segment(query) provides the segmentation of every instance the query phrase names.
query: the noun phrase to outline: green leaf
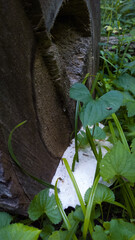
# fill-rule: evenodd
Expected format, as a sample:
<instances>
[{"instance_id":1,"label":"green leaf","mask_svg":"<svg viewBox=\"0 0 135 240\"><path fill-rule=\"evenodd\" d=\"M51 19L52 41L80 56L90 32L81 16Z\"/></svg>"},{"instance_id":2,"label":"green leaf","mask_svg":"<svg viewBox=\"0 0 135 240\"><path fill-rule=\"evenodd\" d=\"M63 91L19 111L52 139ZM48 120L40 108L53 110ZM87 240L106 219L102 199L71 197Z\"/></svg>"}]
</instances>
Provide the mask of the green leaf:
<instances>
[{"instance_id":1,"label":"green leaf","mask_svg":"<svg viewBox=\"0 0 135 240\"><path fill-rule=\"evenodd\" d=\"M102 140L106 138L106 135L104 130L98 126L95 126L93 138L95 139ZM93 130L92 128L91 131L91 135L93 131Z\"/></svg>"},{"instance_id":2,"label":"green leaf","mask_svg":"<svg viewBox=\"0 0 135 240\"><path fill-rule=\"evenodd\" d=\"M92 235L92 239L95 240L128 240L132 239L133 240L135 235L135 225L131 223L125 222L121 219L116 220L114 219L109 222L104 222L103 227L104 225L105 230L100 226L97 225L94 229L95 230Z\"/></svg>"},{"instance_id":3,"label":"green leaf","mask_svg":"<svg viewBox=\"0 0 135 240\"><path fill-rule=\"evenodd\" d=\"M76 83L71 87L70 92L70 98L71 98L77 101L85 103L88 103L90 99L91 100L92 99L91 95L87 87L83 84L79 83Z\"/></svg>"},{"instance_id":4,"label":"green leaf","mask_svg":"<svg viewBox=\"0 0 135 240\"><path fill-rule=\"evenodd\" d=\"M108 240L107 236L104 231L102 227L97 225L98 226L95 226L94 230L95 230L92 235L92 239L95 240Z\"/></svg>"},{"instance_id":5,"label":"green leaf","mask_svg":"<svg viewBox=\"0 0 135 240\"><path fill-rule=\"evenodd\" d=\"M71 225L69 229L68 229L69 231L72 225L73 226L74 225L76 221L75 221L74 217L74 213L72 210L71 213L68 214L68 219L70 223L70 225ZM66 227L65 221L62 225L62 229L63 228L67 230L67 225Z\"/></svg>"},{"instance_id":6,"label":"green leaf","mask_svg":"<svg viewBox=\"0 0 135 240\"><path fill-rule=\"evenodd\" d=\"M112 221L111 219L109 231L110 233L110 238L108 239L115 240L129 240L134 234L135 236L135 225L127 222L125 222L121 219L117 220L113 219ZM105 223L104 226L105 228Z\"/></svg>"},{"instance_id":7,"label":"green leaf","mask_svg":"<svg viewBox=\"0 0 135 240\"><path fill-rule=\"evenodd\" d=\"M5 226L10 224L13 219L13 217L7 213L5 212L0 212L0 228L1 228Z\"/></svg>"},{"instance_id":8,"label":"green leaf","mask_svg":"<svg viewBox=\"0 0 135 240\"><path fill-rule=\"evenodd\" d=\"M127 109L128 113L128 117L131 117L135 115L135 100L134 99L129 92L125 92L121 93L123 94L123 105L125 105Z\"/></svg>"},{"instance_id":9,"label":"green leaf","mask_svg":"<svg viewBox=\"0 0 135 240\"><path fill-rule=\"evenodd\" d=\"M93 125L103 120L107 117L113 113L117 111L122 104L123 100L123 95L118 91L113 90L109 92L103 95L103 96L96 100L90 100L88 104L85 107L84 105L80 113L80 118L84 127L85 127L88 125Z\"/></svg>"},{"instance_id":10,"label":"green leaf","mask_svg":"<svg viewBox=\"0 0 135 240\"><path fill-rule=\"evenodd\" d=\"M131 146L131 151L132 153L135 152L135 137L132 141Z\"/></svg>"},{"instance_id":11,"label":"green leaf","mask_svg":"<svg viewBox=\"0 0 135 240\"><path fill-rule=\"evenodd\" d=\"M114 81L114 84L118 87L122 87L124 90L129 91L131 91L135 96L135 78L130 75L126 73L124 74L123 75L119 77L119 79Z\"/></svg>"},{"instance_id":12,"label":"green leaf","mask_svg":"<svg viewBox=\"0 0 135 240\"><path fill-rule=\"evenodd\" d=\"M77 136L77 137L79 148L83 148L84 147L88 144L88 140L86 134L86 132L84 131L80 131L80 132Z\"/></svg>"},{"instance_id":13,"label":"green leaf","mask_svg":"<svg viewBox=\"0 0 135 240\"><path fill-rule=\"evenodd\" d=\"M133 117L135 114L135 100L133 101L129 101L126 105L128 113L128 117Z\"/></svg>"},{"instance_id":14,"label":"green leaf","mask_svg":"<svg viewBox=\"0 0 135 240\"><path fill-rule=\"evenodd\" d=\"M51 232L55 231L54 225L53 227L51 224L46 224L43 228L41 233L40 236L43 240L48 240L48 237L53 233Z\"/></svg>"},{"instance_id":15,"label":"green leaf","mask_svg":"<svg viewBox=\"0 0 135 240\"><path fill-rule=\"evenodd\" d=\"M116 176L122 176L129 180L131 182L135 182L135 164L134 157L135 159L135 154L131 154L128 150L126 150L123 144L119 141L118 141L111 150L111 151L107 153L101 161L100 166L100 173L102 177L105 181L109 181L111 179Z\"/></svg>"},{"instance_id":16,"label":"green leaf","mask_svg":"<svg viewBox=\"0 0 135 240\"><path fill-rule=\"evenodd\" d=\"M110 188L104 185L99 183L97 187L94 199L94 204L99 204L99 206L102 202L106 202L111 203L115 201L115 197L113 192L112 192ZM89 195L91 191L91 188L90 188L86 191L85 196L85 200L86 204L88 203Z\"/></svg>"},{"instance_id":17,"label":"green leaf","mask_svg":"<svg viewBox=\"0 0 135 240\"><path fill-rule=\"evenodd\" d=\"M56 231L52 233L52 235L47 239L50 240L65 240L66 236L68 232L69 231Z\"/></svg>"},{"instance_id":18,"label":"green leaf","mask_svg":"<svg viewBox=\"0 0 135 240\"><path fill-rule=\"evenodd\" d=\"M50 190L46 189L44 190L43 190L35 196L31 203L30 204L28 211L28 212L30 219L34 221L38 219L41 215L46 214L52 223L57 224L62 220L60 219L62 219L56 203L55 196L53 195L49 196L49 191Z\"/></svg>"},{"instance_id":19,"label":"green leaf","mask_svg":"<svg viewBox=\"0 0 135 240\"><path fill-rule=\"evenodd\" d=\"M123 93L122 91L123 99L123 105L126 105L129 101L133 101L134 99L129 92L125 91Z\"/></svg>"},{"instance_id":20,"label":"green leaf","mask_svg":"<svg viewBox=\"0 0 135 240\"><path fill-rule=\"evenodd\" d=\"M86 146L89 142L87 136L86 137L86 133L85 131L81 131L77 136L78 144L79 142L79 147L83 147L82 148ZM94 133L93 138L95 139L102 140L106 138L106 135L103 129L102 130L99 126L95 126L94 131ZM92 135L93 133L93 129L89 129L91 133Z\"/></svg>"},{"instance_id":21,"label":"green leaf","mask_svg":"<svg viewBox=\"0 0 135 240\"><path fill-rule=\"evenodd\" d=\"M82 211L82 208L80 206L76 206L76 208L74 212L73 211L73 216L75 220L80 222L81 220L83 223L84 219L84 215Z\"/></svg>"},{"instance_id":22,"label":"green leaf","mask_svg":"<svg viewBox=\"0 0 135 240\"><path fill-rule=\"evenodd\" d=\"M42 230L40 230L36 228L27 226L19 223L20 224L12 224L4 227L0 229L0 239L3 240L37 240L41 231Z\"/></svg>"}]
</instances>

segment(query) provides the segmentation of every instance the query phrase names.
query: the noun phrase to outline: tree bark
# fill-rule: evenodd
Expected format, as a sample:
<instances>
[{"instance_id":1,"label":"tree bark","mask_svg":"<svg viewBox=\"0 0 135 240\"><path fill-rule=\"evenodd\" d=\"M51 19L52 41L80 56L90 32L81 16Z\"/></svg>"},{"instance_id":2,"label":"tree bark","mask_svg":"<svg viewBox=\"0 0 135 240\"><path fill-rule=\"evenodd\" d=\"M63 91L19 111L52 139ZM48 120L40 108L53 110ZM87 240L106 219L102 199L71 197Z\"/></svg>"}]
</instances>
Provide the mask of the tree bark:
<instances>
[{"instance_id":1,"label":"tree bark","mask_svg":"<svg viewBox=\"0 0 135 240\"><path fill-rule=\"evenodd\" d=\"M35 176L44 180L50 182L54 174L60 159L63 153L69 144L74 126L74 121L75 103L69 97L69 90L72 84L76 82L81 82L88 71L92 76L96 73L98 65L98 57L99 51L98 44L100 36L100 12L98 0L72 0L68 1L56 0L0 0L0 17L2 21L0 21L0 77L0 136L0 208L10 212L25 214L30 201L36 193L45 187L26 176L16 167L9 154L7 144L10 131L20 122L27 120L27 123L15 131L12 142L14 151L23 168ZM89 78L89 87L93 79Z\"/></svg>"}]
</instances>

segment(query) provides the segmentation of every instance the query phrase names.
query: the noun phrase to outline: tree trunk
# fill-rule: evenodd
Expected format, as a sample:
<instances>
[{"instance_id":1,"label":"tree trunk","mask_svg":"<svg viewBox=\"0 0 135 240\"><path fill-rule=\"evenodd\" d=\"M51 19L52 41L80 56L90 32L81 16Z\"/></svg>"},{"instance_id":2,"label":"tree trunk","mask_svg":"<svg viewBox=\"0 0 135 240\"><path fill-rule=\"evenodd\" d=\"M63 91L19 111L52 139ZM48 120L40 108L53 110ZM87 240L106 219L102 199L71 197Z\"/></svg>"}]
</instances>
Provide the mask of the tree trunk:
<instances>
[{"instance_id":1,"label":"tree trunk","mask_svg":"<svg viewBox=\"0 0 135 240\"><path fill-rule=\"evenodd\" d=\"M11 212L25 214L30 200L44 187L22 173L14 163L9 154L7 144L10 131L20 122L27 120L26 124L16 130L14 134L12 143L14 151L23 168L33 175L46 181L50 182L54 174L60 159L63 153L69 144L74 127L74 121L75 103L69 97L69 90L72 84L76 82L81 82L88 71L92 76L96 73L98 65L98 55L99 53L98 44L100 36L100 27L99 0L71 0L67 1L57 0L0 0L0 34L0 93L0 194L0 208ZM89 78L89 86L90 86L92 78Z\"/></svg>"}]
</instances>

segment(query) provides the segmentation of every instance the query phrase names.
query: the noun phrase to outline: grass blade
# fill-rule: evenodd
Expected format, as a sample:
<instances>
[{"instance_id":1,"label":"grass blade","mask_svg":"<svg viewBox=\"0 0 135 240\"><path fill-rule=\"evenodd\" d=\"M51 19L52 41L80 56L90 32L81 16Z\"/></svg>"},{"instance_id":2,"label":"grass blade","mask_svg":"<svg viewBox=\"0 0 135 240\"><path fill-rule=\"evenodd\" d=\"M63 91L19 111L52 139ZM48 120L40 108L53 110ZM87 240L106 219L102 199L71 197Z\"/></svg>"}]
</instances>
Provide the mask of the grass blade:
<instances>
[{"instance_id":1,"label":"grass blade","mask_svg":"<svg viewBox=\"0 0 135 240\"><path fill-rule=\"evenodd\" d=\"M71 170L67 160L64 158L63 157L63 161L67 170L71 180L73 184L77 195L81 206L82 210L85 216L85 214L86 210L84 202L78 186L76 182L75 178Z\"/></svg>"},{"instance_id":2,"label":"grass blade","mask_svg":"<svg viewBox=\"0 0 135 240\"><path fill-rule=\"evenodd\" d=\"M87 207L84 221L83 234L83 236L84 240L85 240L87 235L88 229L90 222L90 218L93 205L94 198L97 186L99 181L100 176L98 173L97 177L96 177L91 190L91 193L90 193ZM93 230L92 228L90 234L92 235Z\"/></svg>"},{"instance_id":3,"label":"grass blade","mask_svg":"<svg viewBox=\"0 0 135 240\"><path fill-rule=\"evenodd\" d=\"M16 164L24 174L30 177L34 180L48 188L54 189L55 187L55 186L49 183L45 182L45 181L38 178L29 173L24 169L22 167L20 163L16 157L13 151L12 144L12 136L15 130L19 127L26 123L27 122L26 120L20 123L16 126L13 129L10 133L8 140L8 150L11 157Z\"/></svg>"},{"instance_id":4,"label":"grass blade","mask_svg":"<svg viewBox=\"0 0 135 240\"><path fill-rule=\"evenodd\" d=\"M77 134L78 122L79 108L80 103L78 100L76 104L75 120L75 154L73 160L72 167L72 171L74 171L75 163L75 161L79 162L78 151L78 143L77 139L78 141L77 136L78 138Z\"/></svg>"},{"instance_id":5,"label":"grass blade","mask_svg":"<svg viewBox=\"0 0 135 240\"><path fill-rule=\"evenodd\" d=\"M117 117L115 113L113 113L112 116L116 125L117 128L119 132L119 134L121 138L122 143L124 144L125 148L127 148L128 151L130 151L130 149L125 136L123 130Z\"/></svg>"},{"instance_id":6,"label":"grass blade","mask_svg":"<svg viewBox=\"0 0 135 240\"><path fill-rule=\"evenodd\" d=\"M57 184L59 179L59 177L56 181L55 186L55 197L57 205L62 217L65 224L69 232L71 229L71 225L67 216L64 210L61 202L58 196ZM77 237L75 235L72 231L72 234L74 234L73 236L73 240L77 240ZM69 239L71 238L67 238L67 240ZM76 229L76 226L75 227Z\"/></svg>"},{"instance_id":7,"label":"grass blade","mask_svg":"<svg viewBox=\"0 0 135 240\"><path fill-rule=\"evenodd\" d=\"M115 144L117 140L116 137L114 129L111 121L108 121L108 123L110 130L113 141L113 144Z\"/></svg>"},{"instance_id":8,"label":"grass blade","mask_svg":"<svg viewBox=\"0 0 135 240\"><path fill-rule=\"evenodd\" d=\"M95 157L98 162L99 157L94 143L93 138L87 125L86 130L86 134L87 138L92 150Z\"/></svg>"}]
</instances>

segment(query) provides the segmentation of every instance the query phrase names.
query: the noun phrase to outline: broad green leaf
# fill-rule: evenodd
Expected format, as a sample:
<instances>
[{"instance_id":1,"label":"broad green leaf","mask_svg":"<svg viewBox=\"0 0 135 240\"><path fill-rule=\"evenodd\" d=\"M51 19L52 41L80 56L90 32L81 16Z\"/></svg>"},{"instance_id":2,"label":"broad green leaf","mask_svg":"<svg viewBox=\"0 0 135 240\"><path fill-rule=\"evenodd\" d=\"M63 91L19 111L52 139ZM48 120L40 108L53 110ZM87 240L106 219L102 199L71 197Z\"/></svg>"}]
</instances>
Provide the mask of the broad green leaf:
<instances>
[{"instance_id":1,"label":"broad green leaf","mask_svg":"<svg viewBox=\"0 0 135 240\"><path fill-rule=\"evenodd\" d=\"M126 150L123 144L119 141L118 141L111 150L111 151L107 153L101 161L100 166L100 173L102 177L105 181L109 181L111 179L116 176L122 176L129 180L131 182L135 182L135 163L134 158L135 160L135 154L131 154L128 150Z\"/></svg>"},{"instance_id":2,"label":"broad green leaf","mask_svg":"<svg viewBox=\"0 0 135 240\"><path fill-rule=\"evenodd\" d=\"M20 224L12 224L4 227L0 229L0 240L37 240L41 231L42 230L40 230L36 228L27 226L19 223Z\"/></svg>"},{"instance_id":3,"label":"broad green leaf","mask_svg":"<svg viewBox=\"0 0 135 240\"><path fill-rule=\"evenodd\" d=\"M73 216L75 220L80 221L82 221L83 223L84 219L84 215L82 211L82 208L79 206L78 205L73 213Z\"/></svg>"},{"instance_id":4,"label":"broad green leaf","mask_svg":"<svg viewBox=\"0 0 135 240\"><path fill-rule=\"evenodd\" d=\"M135 137L132 141L131 146L131 151L132 153L135 152Z\"/></svg>"},{"instance_id":5,"label":"broad green leaf","mask_svg":"<svg viewBox=\"0 0 135 240\"><path fill-rule=\"evenodd\" d=\"M100 226L97 225L94 229L95 230L92 235L93 239L94 240L132 240L130 239L134 240L135 232L135 225L131 223L125 222L121 219L116 220L114 219L109 222L104 222L103 227L104 225L105 230Z\"/></svg>"},{"instance_id":6,"label":"broad green leaf","mask_svg":"<svg viewBox=\"0 0 135 240\"><path fill-rule=\"evenodd\" d=\"M90 100L88 104L82 108L80 115L80 118L84 127L86 127L87 125L91 125L90 126L103 120L107 117L113 113L117 111L122 104L123 100L123 95L118 91L113 90L109 92L103 95L103 96L96 100Z\"/></svg>"},{"instance_id":7,"label":"broad green leaf","mask_svg":"<svg viewBox=\"0 0 135 240\"><path fill-rule=\"evenodd\" d=\"M124 74L123 75L119 77L119 79L114 81L114 84L118 87L122 87L124 90L129 91L131 91L135 96L135 78L130 75L126 73Z\"/></svg>"},{"instance_id":8,"label":"broad green leaf","mask_svg":"<svg viewBox=\"0 0 135 240\"><path fill-rule=\"evenodd\" d=\"M128 113L128 117L131 117L135 115L135 100L134 99L129 92L125 92L121 93L123 94L123 105L125 105L127 109Z\"/></svg>"},{"instance_id":9,"label":"broad green leaf","mask_svg":"<svg viewBox=\"0 0 135 240\"><path fill-rule=\"evenodd\" d=\"M0 212L0 228L4 227L5 226L10 224L13 218L12 216L5 212Z\"/></svg>"},{"instance_id":10,"label":"broad green leaf","mask_svg":"<svg viewBox=\"0 0 135 240\"><path fill-rule=\"evenodd\" d=\"M28 212L30 219L34 221L38 219L41 215L46 214L52 223L57 224L61 221L61 216L56 203L55 196L53 195L49 196L49 191L48 189L44 189L46 190L42 190L39 194L36 195L30 204L28 211Z\"/></svg>"},{"instance_id":11,"label":"broad green leaf","mask_svg":"<svg viewBox=\"0 0 135 240\"><path fill-rule=\"evenodd\" d=\"M66 236L68 232L69 231L56 231L52 233L52 235L47 239L50 240L65 240Z\"/></svg>"},{"instance_id":12,"label":"broad green leaf","mask_svg":"<svg viewBox=\"0 0 135 240\"><path fill-rule=\"evenodd\" d=\"M83 84L79 83L76 83L71 87L70 92L70 96L71 98L76 100L77 101L83 102L84 103L88 103L92 98L90 93L87 87Z\"/></svg>"},{"instance_id":13,"label":"broad green leaf","mask_svg":"<svg viewBox=\"0 0 135 240\"><path fill-rule=\"evenodd\" d=\"M131 223L125 222L121 219L117 220L113 219L112 221L111 219L109 231L110 233L110 238L108 239L113 240L129 240L134 234L135 236L135 225ZM106 226L104 223L104 227ZM107 225L107 229L108 231L108 227Z\"/></svg>"},{"instance_id":14,"label":"broad green leaf","mask_svg":"<svg viewBox=\"0 0 135 240\"><path fill-rule=\"evenodd\" d=\"M97 225L96 227L95 225L94 231L92 235L92 239L95 240L108 240L108 238L104 231L102 227Z\"/></svg>"},{"instance_id":15,"label":"broad green leaf","mask_svg":"<svg viewBox=\"0 0 135 240\"><path fill-rule=\"evenodd\" d=\"M129 92L125 91L123 93L122 91L123 99L123 105L126 105L129 101L133 101L134 99Z\"/></svg>"},{"instance_id":16,"label":"broad green leaf","mask_svg":"<svg viewBox=\"0 0 135 240\"><path fill-rule=\"evenodd\" d=\"M128 113L128 117L133 117L135 114L135 100L133 101L129 101L126 105Z\"/></svg>"},{"instance_id":17,"label":"broad green leaf","mask_svg":"<svg viewBox=\"0 0 135 240\"><path fill-rule=\"evenodd\" d=\"M107 202L111 203L115 201L115 197L113 192L112 192L110 188L104 185L99 183L97 187L94 199L94 204L99 204L99 205L103 202ZM85 196L85 200L86 204L88 203L89 195L91 191L91 188L90 188L86 191Z\"/></svg>"}]
</instances>

